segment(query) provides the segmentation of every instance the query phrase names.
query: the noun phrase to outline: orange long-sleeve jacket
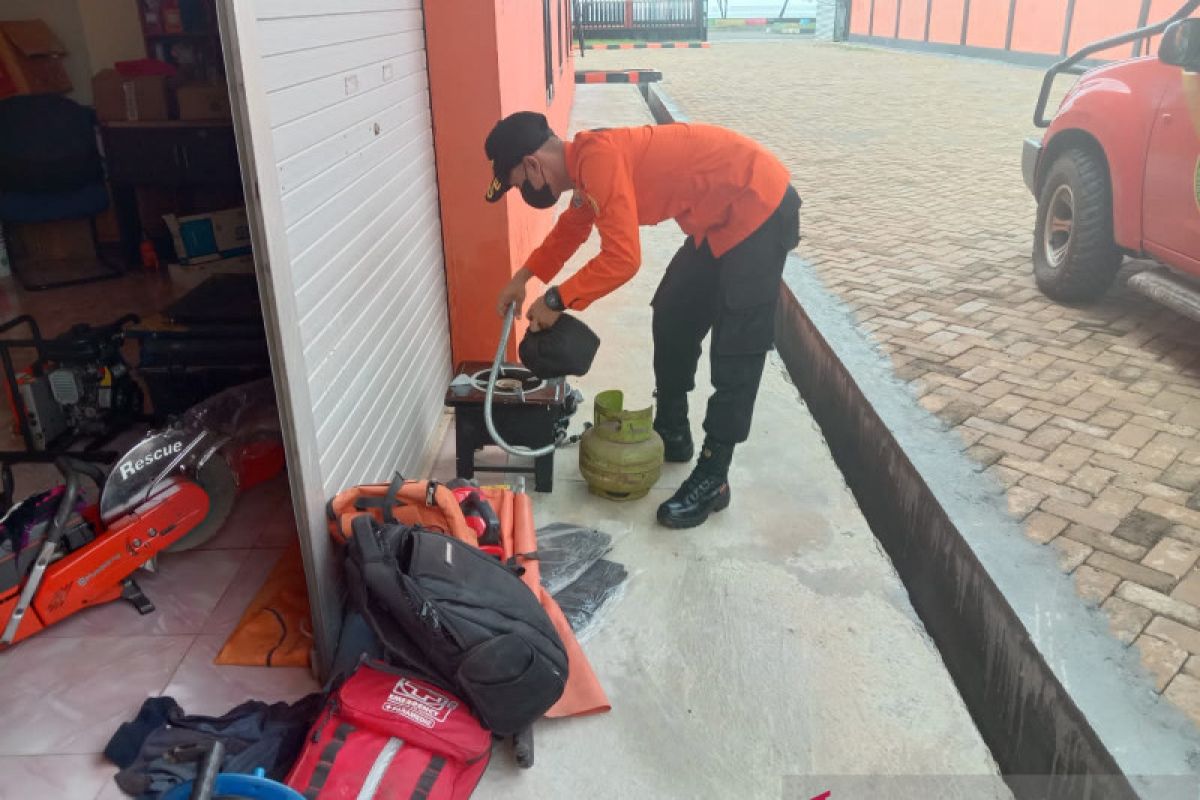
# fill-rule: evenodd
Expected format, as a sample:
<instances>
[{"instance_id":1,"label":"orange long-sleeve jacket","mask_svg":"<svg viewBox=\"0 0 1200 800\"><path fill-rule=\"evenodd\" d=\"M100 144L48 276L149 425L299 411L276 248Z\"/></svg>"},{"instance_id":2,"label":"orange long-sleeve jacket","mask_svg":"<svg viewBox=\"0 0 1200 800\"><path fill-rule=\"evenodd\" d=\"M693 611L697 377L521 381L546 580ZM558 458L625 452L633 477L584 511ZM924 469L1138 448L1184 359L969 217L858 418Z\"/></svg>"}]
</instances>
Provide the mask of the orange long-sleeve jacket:
<instances>
[{"instance_id":1,"label":"orange long-sleeve jacket","mask_svg":"<svg viewBox=\"0 0 1200 800\"><path fill-rule=\"evenodd\" d=\"M525 266L544 283L550 283L597 226L601 239L601 252L558 288L565 307L580 311L633 278L641 264L639 225L652 225L673 218L698 246L705 241L718 258L749 236L770 217L784 197L791 176L781 162L759 144L735 132L711 125L672 124L580 132L573 141L564 143L568 174L576 187L571 207L562 214L540 247L530 257Z\"/></svg>"}]
</instances>

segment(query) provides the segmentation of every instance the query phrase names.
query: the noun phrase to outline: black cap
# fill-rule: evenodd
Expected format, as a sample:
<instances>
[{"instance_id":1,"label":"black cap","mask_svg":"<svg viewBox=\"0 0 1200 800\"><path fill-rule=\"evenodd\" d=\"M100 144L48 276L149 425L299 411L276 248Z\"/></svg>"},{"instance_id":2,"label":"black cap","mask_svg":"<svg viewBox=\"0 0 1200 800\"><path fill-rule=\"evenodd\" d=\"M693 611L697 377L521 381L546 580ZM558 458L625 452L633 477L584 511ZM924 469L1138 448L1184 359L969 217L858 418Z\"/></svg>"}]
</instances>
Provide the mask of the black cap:
<instances>
[{"instance_id":1,"label":"black cap","mask_svg":"<svg viewBox=\"0 0 1200 800\"><path fill-rule=\"evenodd\" d=\"M517 112L501 120L492 130L485 141L485 151L493 166L494 178L487 191L486 198L489 202L496 202L510 189L509 178L511 172L524 157L537 151L553 134L544 115L534 112Z\"/></svg>"}]
</instances>

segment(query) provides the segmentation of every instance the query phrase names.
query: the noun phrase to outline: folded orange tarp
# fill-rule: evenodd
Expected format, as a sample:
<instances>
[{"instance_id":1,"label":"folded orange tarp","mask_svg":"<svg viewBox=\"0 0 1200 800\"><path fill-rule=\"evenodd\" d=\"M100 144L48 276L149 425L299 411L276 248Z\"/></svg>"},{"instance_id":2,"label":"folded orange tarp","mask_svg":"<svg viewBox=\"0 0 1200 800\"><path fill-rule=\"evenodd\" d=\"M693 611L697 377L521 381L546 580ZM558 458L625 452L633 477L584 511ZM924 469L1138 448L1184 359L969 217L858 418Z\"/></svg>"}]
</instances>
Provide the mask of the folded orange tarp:
<instances>
[{"instance_id":1,"label":"folded orange tarp","mask_svg":"<svg viewBox=\"0 0 1200 800\"><path fill-rule=\"evenodd\" d=\"M213 662L221 665L309 667L313 639L311 633L311 619L306 580L298 541L283 554Z\"/></svg>"},{"instance_id":2,"label":"folded orange tarp","mask_svg":"<svg viewBox=\"0 0 1200 800\"><path fill-rule=\"evenodd\" d=\"M568 677L563 695L547 713L547 717L564 717L606 712L612 707L597 677L558 604L541 584L538 560L521 555L536 552L537 546L531 499L525 494L516 494L507 487L487 487L482 491L500 517L502 546L506 558L515 557L525 569L523 580L538 598L560 636L568 655ZM452 492L443 485L424 481L405 481L391 499L393 518L404 524L416 524L451 535L473 545L478 545L474 531L469 527ZM329 503L328 510L331 534L341 543L350 537L353 516L367 512L382 522L384 513L377 503L388 495L389 484L370 484L356 487L340 493Z\"/></svg>"},{"instance_id":3,"label":"folded orange tarp","mask_svg":"<svg viewBox=\"0 0 1200 800\"><path fill-rule=\"evenodd\" d=\"M554 599L540 582L540 563L534 558L524 558L521 554L536 553L537 545L531 498L525 494L516 494L506 488L488 487L483 493L495 508L501 508L502 542L506 558L515 555L525 570L523 580L536 595L558 632L567 651L569 662L569 677L563 696L547 713L550 718L604 712L611 709L609 701L565 616Z\"/></svg>"}]
</instances>

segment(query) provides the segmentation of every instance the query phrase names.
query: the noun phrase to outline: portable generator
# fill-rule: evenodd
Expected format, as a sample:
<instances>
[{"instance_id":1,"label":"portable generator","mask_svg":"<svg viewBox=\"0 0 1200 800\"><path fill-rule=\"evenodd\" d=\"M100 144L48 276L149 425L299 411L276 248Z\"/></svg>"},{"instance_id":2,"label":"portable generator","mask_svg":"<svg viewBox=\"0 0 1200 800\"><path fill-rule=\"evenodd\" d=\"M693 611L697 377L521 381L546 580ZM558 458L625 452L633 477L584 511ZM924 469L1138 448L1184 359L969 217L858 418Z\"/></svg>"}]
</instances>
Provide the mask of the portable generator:
<instances>
[{"instance_id":1,"label":"portable generator","mask_svg":"<svg viewBox=\"0 0 1200 800\"><path fill-rule=\"evenodd\" d=\"M33 317L22 315L0 326L0 335L25 325L31 334L29 339L0 339L0 351L13 419L14 433L21 436L27 454L64 450L85 439L101 443L140 419L143 411L143 394L121 352L126 327L139 322L137 315L126 315L110 324L99 326L79 324L57 337L45 339ZM36 353L33 364L17 373L14 366L13 350L30 349Z\"/></svg>"}]
</instances>

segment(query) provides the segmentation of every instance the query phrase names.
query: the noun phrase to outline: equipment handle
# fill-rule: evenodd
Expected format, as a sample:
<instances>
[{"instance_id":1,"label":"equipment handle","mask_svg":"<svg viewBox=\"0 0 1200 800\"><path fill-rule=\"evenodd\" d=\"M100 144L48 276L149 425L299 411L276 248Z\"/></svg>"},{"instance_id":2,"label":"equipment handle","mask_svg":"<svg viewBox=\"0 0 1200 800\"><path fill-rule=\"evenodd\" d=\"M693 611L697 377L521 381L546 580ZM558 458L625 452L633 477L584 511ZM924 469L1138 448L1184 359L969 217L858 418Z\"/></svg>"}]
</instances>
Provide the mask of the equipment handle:
<instances>
[{"instance_id":1,"label":"equipment handle","mask_svg":"<svg viewBox=\"0 0 1200 800\"><path fill-rule=\"evenodd\" d=\"M485 527L484 533L479 537L480 544L495 545L500 544L500 519L492 506L481 494L478 490L473 489L463 499L460 504L465 512L472 512L483 520Z\"/></svg>"},{"instance_id":2,"label":"equipment handle","mask_svg":"<svg viewBox=\"0 0 1200 800\"><path fill-rule=\"evenodd\" d=\"M0 333L5 333L23 324L28 326L33 334L34 340L40 341L42 339L39 328L35 319L29 315L21 315L0 325Z\"/></svg>"},{"instance_id":3,"label":"equipment handle","mask_svg":"<svg viewBox=\"0 0 1200 800\"><path fill-rule=\"evenodd\" d=\"M65 477L66 483L65 491L57 508L50 527L38 553L32 569L25 582L17 602L12 608L0 638L0 645L7 646L13 643L48 567L54 558L59 544L64 536L67 520L72 512L80 487L79 473L73 470L61 459L57 459L56 465Z\"/></svg>"},{"instance_id":4,"label":"equipment handle","mask_svg":"<svg viewBox=\"0 0 1200 800\"><path fill-rule=\"evenodd\" d=\"M67 521L73 510L80 488L80 472L72 468L67 459L60 458L56 460L56 466L65 479L65 489L54 516L46 538L47 543L52 543L57 546L65 532Z\"/></svg>"},{"instance_id":5,"label":"equipment handle","mask_svg":"<svg viewBox=\"0 0 1200 800\"><path fill-rule=\"evenodd\" d=\"M189 800L212 800L216 787L218 775L224 755L224 746L220 740L214 739L209 750L205 753L200 762L196 779L191 792Z\"/></svg>"},{"instance_id":6,"label":"equipment handle","mask_svg":"<svg viewBox=\"0 0 1200 800\"><path fill-rule=\"evenodd\" d=\"M484 418L487 431L497 446L512 455L528 458L536 458L548 455L556 450L556 442L540 448L534 449L507 444L496 429L493 419L492 409L494 390L514 322L516 307L516 302L508 304L497 352L490 372L485 396L484 411Z\"/></svg>"},{"instance_id":7,"label":"equipment handle","mask_svg":"<svg viewBox=\"0 0 1200 800\"><path fill-rule=\"evenodd\" d=\"M66 456L62 456L55 461L56 466L64 478L68 478L70 473L81 474L91 479L96 486L98 491L102 491L106 480L106 475L102 469L93 463Z\"/></svg>"}]
</instances>

